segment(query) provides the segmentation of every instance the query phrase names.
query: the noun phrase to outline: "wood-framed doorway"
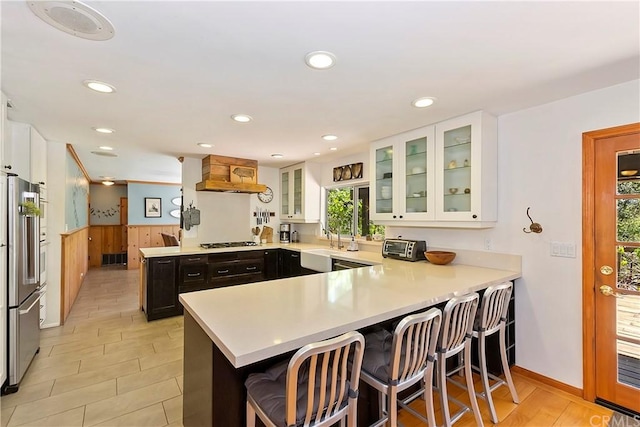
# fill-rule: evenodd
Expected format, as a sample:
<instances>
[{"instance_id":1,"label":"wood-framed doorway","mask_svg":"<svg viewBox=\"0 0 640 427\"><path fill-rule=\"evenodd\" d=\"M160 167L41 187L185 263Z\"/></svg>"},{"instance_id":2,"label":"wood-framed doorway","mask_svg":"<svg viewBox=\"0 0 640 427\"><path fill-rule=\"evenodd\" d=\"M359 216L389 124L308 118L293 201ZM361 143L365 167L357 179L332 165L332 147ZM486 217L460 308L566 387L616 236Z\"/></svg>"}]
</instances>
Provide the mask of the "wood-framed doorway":
<instances>
[{"instance_id":1,"label":"wood-framed doorway","mask_svg":"<svg viewBox=\"0 0 640 427\"><path fill-rule=\"evenodd\" d=\"M595 287L596 279L595 275L596 265L595 259L596 247L596 234L595 209L596 203L595 180L596 146L599 140L636 133L640 133L640 123L626 125L584 133L582 146L583 150L582 169L582 256L583 334L583 399L593 402L597 399L596 390L596 360L595 337L596 330L595 301L596 291Z\"/></svg>"}]
</instances>

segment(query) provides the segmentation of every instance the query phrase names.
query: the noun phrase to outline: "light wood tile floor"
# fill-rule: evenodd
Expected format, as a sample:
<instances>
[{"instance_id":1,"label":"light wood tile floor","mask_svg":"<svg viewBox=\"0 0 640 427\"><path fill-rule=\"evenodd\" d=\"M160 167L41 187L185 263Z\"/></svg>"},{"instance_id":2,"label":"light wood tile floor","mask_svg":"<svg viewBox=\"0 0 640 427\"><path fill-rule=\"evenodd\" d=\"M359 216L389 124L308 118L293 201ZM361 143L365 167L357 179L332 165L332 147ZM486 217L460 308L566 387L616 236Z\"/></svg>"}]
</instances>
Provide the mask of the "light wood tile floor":
<instances>
[{"instance_id":1,"label":"light wood tile floor","mask_svg":"<svg viewBox=\"0 0 640 427\"><path fill-rule=\"evenodd\" d=\"M138 271L106 268L90 270L77 300L64 326L42 330L41 349L28 371L18 392L0 399L1 427L24 425L37 426L182 426L183 334L183 320L181 316L148 323L138 308ZM507 387L501 387L493 393L501 426L606 426L612 411L520 375L513 375L521 403L512 404ZM424 426L414 417L404 411L399 419L407 427ZM466 414L455 426L471 426L475 424L472 414ZM485 402L479 401L485 424L491 426ZM453 388L450 392L465 401L467 392ZM423 400L417 400L411 406L424 413Z\"/></svg>"}]
</instances>

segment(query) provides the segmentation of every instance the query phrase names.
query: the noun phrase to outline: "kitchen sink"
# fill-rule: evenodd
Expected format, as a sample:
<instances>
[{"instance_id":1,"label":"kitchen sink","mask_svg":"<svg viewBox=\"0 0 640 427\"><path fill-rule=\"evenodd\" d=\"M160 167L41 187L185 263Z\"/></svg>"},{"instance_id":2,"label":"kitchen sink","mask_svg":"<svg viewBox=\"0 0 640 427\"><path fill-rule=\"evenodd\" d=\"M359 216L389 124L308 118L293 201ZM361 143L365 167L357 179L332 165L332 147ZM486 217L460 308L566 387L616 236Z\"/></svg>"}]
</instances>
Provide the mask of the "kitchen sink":
<instances>
[{"instance_id":1,"label":"kitchen sink","mask_svg":"<svg viewBox=\"0 0 640 427\"><path fill-rule=\"evenodd\" d=\"M332 271L332 260L331 256L341 252L328 249L312 249L310 250L305 250L301 251L301 266L308 269L320 272L328 272Z\"/></svg>"}]
</instances>

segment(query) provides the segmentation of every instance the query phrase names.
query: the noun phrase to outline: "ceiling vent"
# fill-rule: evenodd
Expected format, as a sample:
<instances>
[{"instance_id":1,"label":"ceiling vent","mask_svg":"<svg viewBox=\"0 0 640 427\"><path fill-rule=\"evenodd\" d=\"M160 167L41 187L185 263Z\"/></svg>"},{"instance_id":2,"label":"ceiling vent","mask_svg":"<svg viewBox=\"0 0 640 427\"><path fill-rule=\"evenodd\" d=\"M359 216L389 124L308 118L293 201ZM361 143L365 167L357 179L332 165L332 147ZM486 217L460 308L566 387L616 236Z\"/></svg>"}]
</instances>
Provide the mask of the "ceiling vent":
<instances>
[{"instance_id":1,"label":"ceiling vent","mask_svg":"<svg viewBox=\"0 0 640 427\"><path fill-rule=\"evenodd\" d=\"M82 38L92 40L99 41L111 39L114 35L114 28L110 21L100 13L94 9L78 1L27 1L28 5L32 12L44 21L54 27L69 34Z\"/></svg>"}]
</instances>

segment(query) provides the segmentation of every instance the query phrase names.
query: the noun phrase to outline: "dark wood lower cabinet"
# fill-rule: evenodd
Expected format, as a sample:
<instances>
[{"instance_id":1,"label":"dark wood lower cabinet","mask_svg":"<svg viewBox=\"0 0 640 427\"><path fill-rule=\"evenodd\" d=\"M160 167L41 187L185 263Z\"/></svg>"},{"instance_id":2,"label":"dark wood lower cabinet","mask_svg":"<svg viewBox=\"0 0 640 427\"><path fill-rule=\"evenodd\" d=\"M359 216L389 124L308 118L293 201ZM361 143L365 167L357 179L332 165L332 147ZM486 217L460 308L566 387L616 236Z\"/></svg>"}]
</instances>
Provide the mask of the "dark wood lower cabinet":
<instances>
[{"instance_id":1,"label":"dark wood lower cabinet","mask_svg":"<svg viewBox=\"0 0 640 427\"><path fill-rule=\"evenodd\" d=\"M316 273L300 266L300 252L278 249L241 251L194 255L186 255L175 257L149 258L145 260L145 276L146 285L143 289L143 309L149 321L182 314L182 307L178 300L178 294L188 292L217 288Z\"/></svg>"},{"instance_id":2,"label":"dark wood lower cabinet","mask_svg":"<svg viewBox=\"0 0 640 427\"><path fill-rule=\"evenodd\" d=\"M162 258L152 258L148 259L144 267L147 269L146 273L147 285L146 294L143 300L143 308L146 314L147 320L153 320L182 314L183 309L181 305L178 301L178 257L164 257Z\"/></svg>"}]
</instances>

